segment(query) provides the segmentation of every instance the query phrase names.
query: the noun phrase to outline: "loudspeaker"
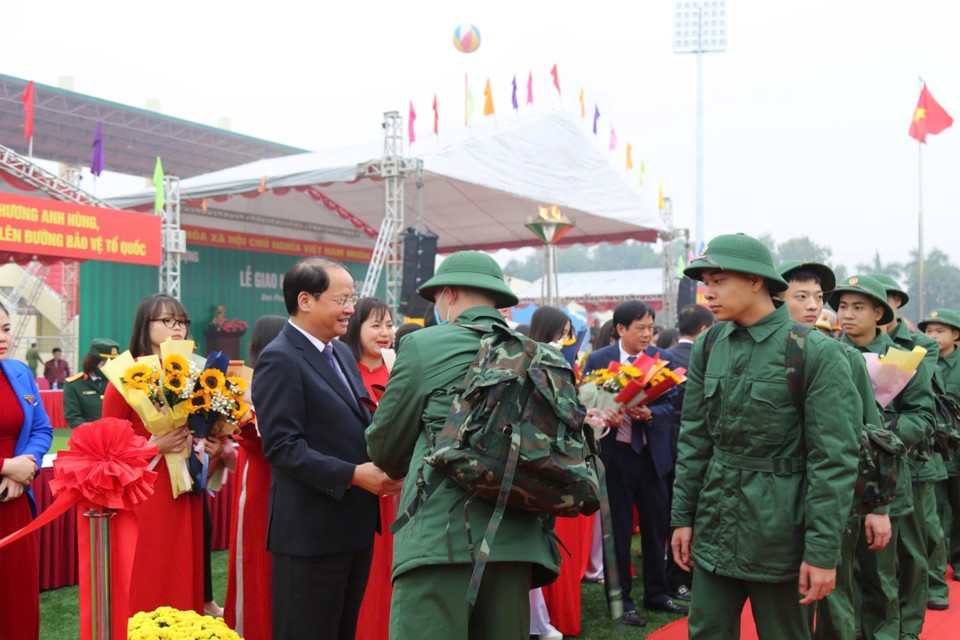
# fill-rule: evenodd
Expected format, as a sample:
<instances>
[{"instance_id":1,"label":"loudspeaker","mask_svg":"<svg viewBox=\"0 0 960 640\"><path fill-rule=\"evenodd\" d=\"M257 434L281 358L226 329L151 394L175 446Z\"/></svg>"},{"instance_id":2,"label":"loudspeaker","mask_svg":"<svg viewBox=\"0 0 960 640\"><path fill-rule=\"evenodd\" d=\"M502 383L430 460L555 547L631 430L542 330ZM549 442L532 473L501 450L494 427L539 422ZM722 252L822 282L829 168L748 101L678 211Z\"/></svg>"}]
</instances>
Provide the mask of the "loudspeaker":
<instances>
[{"instance_id":1,"label":"loudspeaker","mask_svg":"<svg viewBox=\"0 0 960 640\"><path fill-rule=\"evenodd\" d=\"M408 317L419 318L423 317L430 303L422 298L416 293L416 289L424 282L433 276L437 250L438 236L430 231L422 233L409 226L401 236L403 244L403 263L401 292L399 306L399 312Z\"/></svg>"},{"instance_id":2,"label":"loudspeaker","mask_svg":"<svg viewBox=\"0 0 960 640\"><path fill-rule=\"evenodd\" d=\"M678 291L677 309L678 311L689 305L696 303L697 291L697 281L683 276L679 284Z\"/></svg>"}]
</instances>

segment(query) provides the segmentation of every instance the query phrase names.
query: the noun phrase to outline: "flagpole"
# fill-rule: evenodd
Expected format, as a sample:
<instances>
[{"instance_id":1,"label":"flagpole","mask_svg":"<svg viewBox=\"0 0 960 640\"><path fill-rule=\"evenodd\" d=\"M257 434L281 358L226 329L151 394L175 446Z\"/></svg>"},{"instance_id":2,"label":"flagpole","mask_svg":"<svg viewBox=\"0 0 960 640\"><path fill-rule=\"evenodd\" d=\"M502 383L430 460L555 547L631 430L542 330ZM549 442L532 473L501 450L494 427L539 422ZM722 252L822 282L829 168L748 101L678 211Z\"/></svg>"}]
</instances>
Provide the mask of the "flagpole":
<instances>
[{"instance_id":1,"label":"flagpole","mask_svg":"<svg viewBox=\"0 0 960 640\"><path fill-rule=\"evenodd\" d=\"M918 301L920 318L925 317L925 303L924 242L923 215L922 162L922 153L923 143L918 140L918 278L919 294ZM920 89L923 90L924 82L921 76L919 77Z\"/></svg>"}]
</instances>

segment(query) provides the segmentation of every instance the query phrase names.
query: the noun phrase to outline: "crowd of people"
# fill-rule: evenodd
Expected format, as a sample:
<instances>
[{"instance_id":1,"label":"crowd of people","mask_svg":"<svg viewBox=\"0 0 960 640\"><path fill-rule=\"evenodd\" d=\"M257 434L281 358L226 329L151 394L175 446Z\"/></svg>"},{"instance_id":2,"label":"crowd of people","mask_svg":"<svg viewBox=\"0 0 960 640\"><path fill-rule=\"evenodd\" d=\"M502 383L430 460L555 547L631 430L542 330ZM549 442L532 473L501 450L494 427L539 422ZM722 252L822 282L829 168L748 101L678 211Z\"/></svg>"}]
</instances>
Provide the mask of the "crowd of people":
<instances>
[{"instance_id":1,"label":"crowd of people","mask_svg":"<svg viewBox=\"0 0 960 640\"><path fill-rule=\"evenodd\" d=\"M573 365L580 376L646 355L686 370L686 382L648 406L588 411L588 430L596 427L612 526L613 556L603 559L598 519L586 580L603 582L609 599L623 603L622 623L644 627L643 610L688 615L690 638L739 638L742 607L749 598L760 638L918 639L927 609L948 608L948 566L960 570L960 457L935 448L934 432L945 419L937 394L960 400L960 313L932 310L914 332L897 313L909 297L892 279L858 274L839 284L826 265L796 262L778 266L760 241L740 234L716 237L684 272L705 285L705 304L681 308L676 326L655 334L656 311L642 301L623 301L593 337L593 351ZM247 639L368 638L383 634L389 618L389 638L558 638L539 591L565 570L550 516L507 508L472 603L467 601L481 537L494 515L495 504L477 499L427 462L465 376L480 352L482 336L508 324L502 312L519 303L495 261L482 252L466 251L449 256L417 291L433 305L425 322L396 326L389 306L377 298L357 299L350 273L336 261L311 257L295 264L282 280L286 315L260 318L250 334L252 418L228 439L209 438L203 447L213 466L227 466L236 482L224 618ZM210 613L209 529L204 495L159 489L136 509L139 530L132 574L140 576L121 615L168 606ZM30 368L10 358L10 318L0 306L0 536L20 528L36 514L29 486L53 435ZM129 419L138 435L152 437L120 393L97 372L118 351L118 343L98 338L84 358L81 373L63 378L71 427L103 416ZM37 547L33 537L0 550L5 575L21 576L0 584L0 623L18 639L38 636ZM190 316L179 300L160 294L146 297L136 311L128 349L136 357L160 353L161 342L189 337ZM907 449L897 460L890 498L866 508L860 481L866 432L891 431ZM889 402L878 403L864 355L926 349L917 371ZM543 306L521 330L537 343L561 345L575 338L571 320L559 309ZM162 454L193 446L185 427L151 439ZM642 552L638 589L634 587L632 541L638 525ZM157 465L157 488L171 483L166 465Z\"/></svg>"}]
</instances>

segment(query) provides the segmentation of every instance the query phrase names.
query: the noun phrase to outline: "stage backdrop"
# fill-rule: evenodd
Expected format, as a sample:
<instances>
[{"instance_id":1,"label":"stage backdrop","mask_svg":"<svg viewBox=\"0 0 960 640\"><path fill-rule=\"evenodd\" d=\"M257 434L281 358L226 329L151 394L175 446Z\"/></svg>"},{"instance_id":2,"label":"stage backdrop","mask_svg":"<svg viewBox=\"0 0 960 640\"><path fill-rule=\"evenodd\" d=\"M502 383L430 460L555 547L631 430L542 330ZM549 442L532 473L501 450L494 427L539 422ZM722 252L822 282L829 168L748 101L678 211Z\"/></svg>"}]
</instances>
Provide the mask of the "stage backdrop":
<instances>
[{"instance_id":1,"label":"stage backdrop","mask_svg":"<svg viewBox=\"0 0 960 640\"><path fill-rule=\"evenodd\" d=\"M191 334L204 355L208 350L204 331L216 313L216 305L224 305L226 318L240 318L252 327L259 317L269 314L287 316L282 297L282 275L303 256L330 257L343 263L352 274L358 293L367 271L371 250L267 236L224 232L206 229L186 228L188 246L181 263L181 300L191 316ZM94 337L106 337L117 340L123 349L127 348L136 306L142 298L158 290L159 268L88 261L80 265L80 345L88 345ZM241 359L248 358L249 329L239 341ZM383 297L384 287L382 277L378 295Z\"/></svg>"}]
</instances>

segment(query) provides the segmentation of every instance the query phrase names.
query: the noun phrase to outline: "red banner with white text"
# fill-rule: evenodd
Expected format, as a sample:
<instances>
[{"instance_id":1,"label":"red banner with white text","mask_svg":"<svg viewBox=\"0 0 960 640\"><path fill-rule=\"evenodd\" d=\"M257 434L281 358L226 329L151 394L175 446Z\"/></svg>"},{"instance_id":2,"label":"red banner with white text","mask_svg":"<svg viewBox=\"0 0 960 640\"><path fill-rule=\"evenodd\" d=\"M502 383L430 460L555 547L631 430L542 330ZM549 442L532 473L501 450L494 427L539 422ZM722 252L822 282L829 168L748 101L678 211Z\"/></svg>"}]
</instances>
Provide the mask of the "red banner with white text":
<instances>
[{"instance_id":1,"label":"red banner with white text","mask_svg":"<svg viewBox=\"0 0 960 640\"><path fill-rule=\"evenodd\" d=\"M96 260L157 266L161 264L161 218L155 215L109 209L10 193L0 192L0 252L22 253L85 260Z\"/></svg>"}]
</instances>

